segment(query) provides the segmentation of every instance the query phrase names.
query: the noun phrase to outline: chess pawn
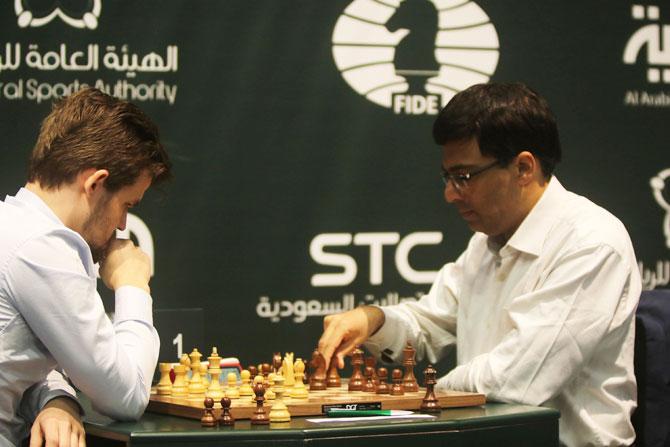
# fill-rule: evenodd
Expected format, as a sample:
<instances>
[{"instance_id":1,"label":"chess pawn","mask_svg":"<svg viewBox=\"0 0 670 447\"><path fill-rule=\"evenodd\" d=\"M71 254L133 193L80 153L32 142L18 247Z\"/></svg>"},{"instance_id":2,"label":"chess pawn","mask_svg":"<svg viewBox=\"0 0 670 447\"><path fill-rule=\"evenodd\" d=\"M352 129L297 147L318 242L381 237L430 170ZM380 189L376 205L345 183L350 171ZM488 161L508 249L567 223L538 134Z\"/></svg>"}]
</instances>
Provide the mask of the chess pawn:
<instances>
[{"instance_id":1,"label":"chess pawn","mask_svg":"<svg viewBox=\"0 0 670 447\"><path fill-rule=\"evenodd\" d=\"M251 424L256 425L269 423L269 419L263 407L265 390L261 379L261 382L254 384L253 391L255 395L256 407L255 411L251 417Z\"/></svg>"},{"instance_id":2,"label":"chess pawn","mask_svg":"<svg viewBox=\"0 0 670 447\"><path fill-rule=\"evenodd\" d=\"M251 379L255 378L258 374L259 373L259 369L255 366L253 365L249 365L247 368L248 372L249 370L250 377ZM253 388L253 385L252 386Z\"/></svg>"},{"instance_id":3,"label":"chess pawn","mask_svg":"<svg viewBox=\"0 0 670 447\"><path fill-rule=\"evenodd\" d=\"M225 397L232 399L236 399L240 398L240 394L237 385L237 375L233 372L229 372L227 378L228 387L225 392Z\"/></svg>"},{"instance_id":4,"label":"chess pawn","mask_svg":"<svg viewBox=\"0 0 670 447\"><path fill-rule=\"evenodd\" d=\"M327 380L326 383L328 388L341 388L341 382L337 367L337 361L335 357L332 357L327 376Z\"/></svg>"},{"instance_id":5,"label":"chess pawn","mask_svg":"<svg viewBox=\"0 0 670 447\"><path fill-rule=\"evenodd\" d=\"M187 353L183 353L180 359L180 364L184 366L185 368L185 383L187 387L189 385L190 379L189 374L191 370L190 366L191 362L188 354Z\"/></svg>"},{"instance_id":6,"label":"chess pawn","mask_svg":"<svg viewBox=\"0 0 670 447\"><path fill-rule=\"evenodd\" d=\"M172 369L172 363L159 363L160 378L159 382L157 386L157 391L158 395L170 395L172 392L172 383L170 379L170 372Z\"/></svg>"},{"instance_id":7,"label":"chess pawn","mask_svg":"<svg viewBox=\"0 0 670 447\"><path fill-rule=\"evenodd\" d=\"M350 378L348 388L349 391L362 391L364 387L364 378L362 373L361 368L364 362L363 357L363 352L360 348L355 348L352 354L351 364L353 368L353 372Z\"/></svg>"},{"instance_id":8,"label":"chess pawn","mask_svg":"<svg viewBox=\"0 0 670 447\"><path fill-rule=\"evenodd\" d=\"M390 388L387 382L388 370L384 367L380 367L377 372L379 380L379 384L377 387L376 394L390 394Z\"/></svg>"},{"instance_id":9,"label":"chess pawn","mask_svg":"<svg viewBox=\"0 0 670 447\"><path fill-rule=\"evenodd\" d=\"M421 408L420 406L421 411L432 413L440 412L441 408L439 401L436 397L434 391L435 384L437 383L436 376L437 372L432 365L428 365L427 369L424 372L424 378L426 386L426 392L425 396L422 401Z\"/></svg>"},{"instance_id":10,"label":"chess pawn","mask_svg":"<svg viewBox=\"0 0 670 447\"><path fill-rule=\"evenodd\" d=\"M261 372L265 380L265 383L267 383L267 378L272 371L272 366L268 363L264 363L261 365L261 369L259 372L260 374Z\"/></svg>"},{"instance_id":11,"label":"chess pawn","mask_svg":"<svg viewBox=\"0 0 670 447\"><path fill-rule=\"evenodd\" d=\"M393 369L392 376L393 384L391 388L390 395L398 396L399 395L404 395L404 390L402 382L403 382L403 372L399 369Z\"/></svg>"},{"instance_id":12,"label":"chess pawn","mask_svg":"<svg viewBox=\"0 0 670 447\"><path fill-rule=\"evenodd\" d=\"M264 380L264 384L266 388L265 396L266 400L274 400L276 397L276 393L274 390L274 381L277 374L273 373L269 373L269 374L265 381Z\"/></svg>"},{"instance_id":13,"label":"chess pawn","mask_svg":"<svg viewBox=\"0 0 670 447\"><path fill-rule=\"evenodd\" d=\"M188 386L186 382L186 368L184 364L179 364L174 366L175 378L174 382L172 386L172 397L186 397L188 394Z\"/></svg>"},{"instance_id":14,"label":"chess pawn","mask_svg":"<svg viewBox=\"0 0 670 447\"><path fill-rule=\"evenodd\" d=\"M365 371L365 376L366 380L363 391L366 392L371 393L375 393L376 391L376 387L373 380L373 375L374 369L370 366L366 366Z\"/></svg>"},{"instance_id":15,"label":"chess pawn","mask_svg":"<svg viewBox=\"0 0 670 447\"><path fill-rule=\"evenodd\" d=\"M405 368L405 374L403 380L403 385L404 391L409 392L415 392L419 391L418 383L414 375L413 369L416 364L415 357L416 352L409 341L406 346L403 350L403 365Z\"/></svg>"},{"instance_id":16,"label":"chess pawn","mask_svg":"<svg viewBox=\"0 0 670 447\"><path fill-rule=\"evenodd\" d=\"M291 417L288 408L284 402L283 396L285 391L283 384L285 379L280 375L274 375L274 390L276 397L269 414L270 423L289 422Z\"/></svg>"},{"instance_id":17,"label":"chess pawn","mask_svg":"<svg viewBox=\"0 0 670 447\"><path fill-rule=\"evenodd\" d=\"M304 377L305 365L302 359L298 358L293 366L294 374L294 384L290 396L295 399L308 399L308 392L305 386L303 379Z\"/></svg>"},{"instance_id":18,"label":"chess pawn","mask_svg":"<svg viewBox=\"0 0 670 447\"><path fill-rule=\"evenodd\" d=\"M222 411L221 415L219 419L219 424L223 426L231 426L235 424L235 420L231 413L230 408L232 403L231 399L227 397L223 397L220 402L222 407Z\"/></svg>"},{"instance_id":19,"label":"chess pawn","mask_svg":"<svg viewBox=\"0 0 670 447\"><path fill-rule=\"evenodd\" d=\"M224 395L222 388L220 384L219 377L221 373L220 364L220 358L218 355L216 347L213 347L212 355L208 358L209 366L208 371L211 377L211 381L208 387L206 394L207 397L211 397L215 402L219 402L219 401Z\"/></svg>"},{"instance_id":20,"label":"chess pawn","mask_svg":"<svg viewBox=\"0 0 670 447\"><path fill-rule=\"evenodd\" d=\"M257 374L254 378L253 380L252 389L253 390L257 384L262 384L265 390L264 378L261 374ZM251 396L250 395L250 399L251 403L254 403L256 398L255 394ZM264 400L268 400L267 396L267 392L268 391L264 392Z\"/></svg>"},{"instance_id":21,"label":"chess pawn","mask_svg":"<svg viewBox=\"0 0 670 447\"><path fill-rule=\"evenodd\" d=\"M210 397L204 398L204 404L205 408L204 413L201 419L201 425L204 427L214 427L217 425L217 421L213 413L214 400Z\"/></svg>"},{"instance_id":22,"label":"chess pawn","mask_svg":"<svg viewBox=\"0 0 670 447\"><path fill-rule=\"evenodd\" d=\"M241 385L239 389L239 394L242 398L242 396L253 396L253 391L252 387L250 383L250 379L251 375L249 370L242 370L241 375L240 373L241 379Z\"/></svg>"},{"instance_id":23,"label":"chess pawn","mask_svg":"<svg viewBox=\"0 0 670 447\"><path fill-rule=\"evenodd\" d=\"M188 386L188 392L189 396L204 396L206 389L203 383L200 373L200 365L201 367L200 359L202 355L198 351L195 347L192 352L189 356L191 361L191 373L192 371L191 379Z\"/></svg>"}]
</instances>

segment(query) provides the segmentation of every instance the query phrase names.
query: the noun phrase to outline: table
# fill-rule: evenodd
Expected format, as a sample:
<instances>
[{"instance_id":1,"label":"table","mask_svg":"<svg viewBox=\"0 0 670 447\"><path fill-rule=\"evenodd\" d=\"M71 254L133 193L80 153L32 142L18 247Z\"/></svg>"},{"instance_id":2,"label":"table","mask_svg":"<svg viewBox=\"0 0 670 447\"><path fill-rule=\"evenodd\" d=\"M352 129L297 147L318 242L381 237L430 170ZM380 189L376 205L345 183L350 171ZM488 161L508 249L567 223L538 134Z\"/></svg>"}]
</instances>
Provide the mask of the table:
<instances>
[{"instance_id":1,"label":"table","mask_svg":"<svg viewBox=\"0 0 670 447\"><path fill-rule=\"evenodd\" d=\"M490 403L477 407L443 409L436 419L407 421L400 419L358 423L343 422L320 424L308 422L305 417L292 418L292 422L276 426L251 426L248 420L237 421L235 427L203 428L198 421L173 416L145 413L138 422L117 422L93 412L88 406L85 424L88 447L127 446L261 446L302 446L306 445L322 447L338 446L355 447L417 447L425 445L474 446L558 446L558 411L553 409L509 404Z\"/></svg>"}]
</instances>

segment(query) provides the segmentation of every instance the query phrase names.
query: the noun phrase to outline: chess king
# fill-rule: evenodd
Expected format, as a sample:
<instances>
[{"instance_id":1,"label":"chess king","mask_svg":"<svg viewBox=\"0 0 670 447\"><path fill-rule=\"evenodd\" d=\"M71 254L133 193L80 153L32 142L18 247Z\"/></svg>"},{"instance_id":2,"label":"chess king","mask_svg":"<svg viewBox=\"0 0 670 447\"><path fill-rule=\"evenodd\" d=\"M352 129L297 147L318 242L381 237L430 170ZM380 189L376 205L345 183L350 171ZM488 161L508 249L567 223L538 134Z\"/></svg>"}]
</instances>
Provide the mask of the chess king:
<instances>
[{"instance_id":1,"label":"chess king","mask_svg":"<svg viewBox=\"0 0 670 447\"><path fill-rule=\"evenodd\" d=\"M30 156L26 185L0 203L0 445L18 445L30 433L32 445L59 445L61 439L83 446L84 435L74 389L61 374L65 371L74 385L89 397L97 410L115 419L136 419L142 414L149 400L151 382L158 355L159 339L152 322L152 300L149 287L150 265L148 257L129 240L115 240L115 230L125 228L128 209L138 204L149 187L170 177L170 162L161 144L155 124L134 105L111 97L95 89L86 88L55 104L50 114L43 121L37 141ZM106 315L98 293L95 262L100 264L99 274L105 285L115 291L115 311L113 322Z\"/></svg>"},{"instance_id":2,"label":"chess king","mask_svg":"<svg viewBox=\"0 0 670 447\"><path fill-rule=\"evenodd\" d=\"M417 349L417 356L434 362L456 344L458 366L437 381L436 388L487 394L487 400L549 406L560 410L559 433L562 446L629 445L636 439L630 418L637 401L633 361L635 311L642 286L632 244L623 224L612 214L583 197L566 190L552 172L562 156L557 126L546 100L523 84L477 84L455 95L435 119L432 136L442 148L442 176L445 200L454 206L474 233L462 256L440 269L429 293L417 301L385 307L361 307L345 313L326 317L318 351L328 360L343 365L343 357L364 341L371 352L398 361L407 340Z\"/></svg>"}]
</instances>

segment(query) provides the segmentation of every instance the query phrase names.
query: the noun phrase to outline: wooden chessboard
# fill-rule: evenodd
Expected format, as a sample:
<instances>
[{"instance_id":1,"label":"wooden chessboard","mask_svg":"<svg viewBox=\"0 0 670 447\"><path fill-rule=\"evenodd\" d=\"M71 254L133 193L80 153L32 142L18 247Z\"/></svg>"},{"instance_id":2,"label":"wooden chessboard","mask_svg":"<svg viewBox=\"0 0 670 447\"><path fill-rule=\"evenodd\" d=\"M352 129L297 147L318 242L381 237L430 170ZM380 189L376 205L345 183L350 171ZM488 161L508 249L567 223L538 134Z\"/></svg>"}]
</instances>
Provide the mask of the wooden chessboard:
<instances>
[{"instance_id":1,"label":"wooden chessboard","mask_svg":"<svg viewBox=\"0 0 670 447\"><path fill-rule=\"evenodd\" d=\"M322 405L363 403L380 402L383 409L419 410L425 394L425 389L420 388L419 392L410 392L400 396L395 396L375 394L358 391L349 392L345 383L341 388L332 388L322 391L309 391L309 397L305 400L299 400L285 397L284 400L292 416L307 416L322 415ZM147 411L195 419L199 419L203 416L204 404L204 398L191 399L157 395L153 388ZM462 407L483 405L486 401L483 394L452 391L435 393L442 407ZM249 419L257 406L248 396L232 400L231 413L237 419ZM215 407L215 417L219 417L221 410L218 402ZM266 401L264 406L269 410L272 405L272 401Z\"/></svg>"}]
</instances>

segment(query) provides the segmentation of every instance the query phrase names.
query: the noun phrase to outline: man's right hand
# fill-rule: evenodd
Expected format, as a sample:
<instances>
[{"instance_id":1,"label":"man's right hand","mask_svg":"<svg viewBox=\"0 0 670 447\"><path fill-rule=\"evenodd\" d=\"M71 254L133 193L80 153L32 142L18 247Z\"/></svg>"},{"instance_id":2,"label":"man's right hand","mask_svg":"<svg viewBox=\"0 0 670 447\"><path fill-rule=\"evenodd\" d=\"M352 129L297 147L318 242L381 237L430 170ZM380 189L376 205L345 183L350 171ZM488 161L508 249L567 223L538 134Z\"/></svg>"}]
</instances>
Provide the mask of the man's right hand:
<instances>
[{"instance_id":1,"label":"man's right hand","mask_svg":"<svg viewBox=\"0 0 670 447\"><path fill-rule=\"evenodd\" d=\"M332 360L336 360L338 368L342 369L344 365L344 356L352 352L356 347L365 341L383 325L385 318L383 311L379 307L363 306L346 312L328 316L324 318L324 331L318 343L318 350L326 360L326 369Z\"/></svg>"},{"instance_id":2,"label":"man's right hand","mask_svg":"<svg viewBox=\"0 0 670 447\"><path fill-rule=\"evenodd\" d=\"M139 248L134 245L132 241L128 240L113 240L109 247L106 258L102 261L100 269L100 275L106 286L113 290L117 290L120 287L129 285L140 288L150 293L149 283L151 271L151 266L149 257Z\"/></svg>"}]
</instances>

